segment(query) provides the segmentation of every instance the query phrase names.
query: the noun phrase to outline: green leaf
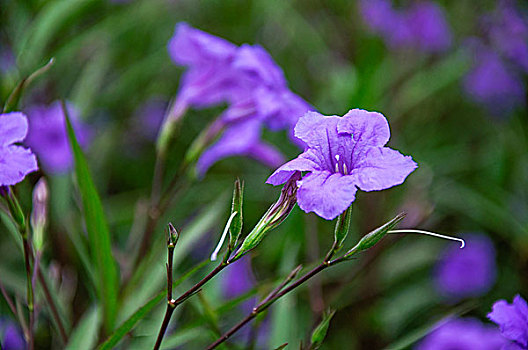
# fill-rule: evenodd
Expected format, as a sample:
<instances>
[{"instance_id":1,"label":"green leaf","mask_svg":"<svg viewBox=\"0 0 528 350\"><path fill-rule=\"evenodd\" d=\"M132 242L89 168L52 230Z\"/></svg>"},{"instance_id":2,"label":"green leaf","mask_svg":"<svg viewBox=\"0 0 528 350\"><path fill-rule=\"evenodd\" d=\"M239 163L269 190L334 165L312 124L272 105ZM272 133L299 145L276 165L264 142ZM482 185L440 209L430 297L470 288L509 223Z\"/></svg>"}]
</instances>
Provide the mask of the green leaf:
<instances>
[{"instance_id":1,"label":"green leaf","mask_svg":"<svg viewBox=\"0 0 528 350\"><path fill-rule=\"evenodd\" d=\"M233 219L230 226L229 231L230 235L229 244L229 250L231 251L235 247L237 243L242 230L243 223L243 219L242 208L243 200L244 182L236 178L233 194L231 213L237 213Z\"/></svg>"},{"instance_id":2,"label":"green leaf","mask_svg":"<svg viewBox=\"0 0 528 350\"><path fill-rule=\"evenodd\" d=\"M136 324L138 322L157 305L166 297L166 292L164 291L153 298L140 308L128 319L119 327L116 330L98 349L101 350L113 349L119 342Z\"/></svg>"},{"instance_id":3,"label":"green leaf","mask_svg":"<svg viewBox=\"0 0 528 350\"><path fill-rule=\"evenodd\" d=\"M97 307L93 307L93 308L87 311L77 326L73 331L70 337L67 345L65 349L67 350L84 349L93 349L97 342L98 333L98 329L101 321L100 313Z\"/></svg>"},{"instance_id":4,"label":"green leaf","mask_svg":"<svg viewBox=\"0 0 528 350\"><path fill-rule=\"evenodd\" d=\"M118 273L115 261L111 251L111 242L109 229L100 199L92 179L86 160L78 142L77 142L65 104L62 102L69 137L75 162L75 175L81 196L84 216L84 221L88 235L91 253L91 257L95 262L97 274L97 288L98 296L102 305L104 325L106 331L111 331L114 326L117 310L118 283Z\"/></svg>"},{"instance_id":5,"label":"green leaf","mask_svg":"<svg viewBox=\"0 0 528 350\"><path fill-rule=\"evenodd\" d=\"M319 349L325 339L330 322L334 315L336 311L334 310L328 312L324 314L321 322L315 329L312 334L311 339L311 349Z\"/></svg>"}]
</instances>

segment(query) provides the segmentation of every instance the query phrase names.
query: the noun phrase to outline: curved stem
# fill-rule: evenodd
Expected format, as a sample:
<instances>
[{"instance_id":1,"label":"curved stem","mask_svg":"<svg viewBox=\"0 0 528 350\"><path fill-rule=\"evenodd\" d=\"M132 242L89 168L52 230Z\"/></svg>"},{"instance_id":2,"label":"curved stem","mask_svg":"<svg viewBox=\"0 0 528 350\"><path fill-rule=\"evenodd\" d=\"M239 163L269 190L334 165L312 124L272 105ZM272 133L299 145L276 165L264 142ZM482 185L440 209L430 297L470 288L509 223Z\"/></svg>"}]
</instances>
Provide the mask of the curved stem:
<instances>
[{"instance_id":1,"label":"curved stem","mask_svg":"<svg viewBox=\"0 0 528 350\"><path fill-rule=\"evenodd\" d=\"M261 302L243 319L206 348L209 350L214 349L231 337L234 334L253 319L260 313L264 311L280 298L295 289L319 273L329 267L338 263L345 261L345 259L340 258L330 261L324 261L287 287L283 289L284 285L281 285L273 291ZM296 268L297 272L300 268Z\"/></svg>"}]
</instances>

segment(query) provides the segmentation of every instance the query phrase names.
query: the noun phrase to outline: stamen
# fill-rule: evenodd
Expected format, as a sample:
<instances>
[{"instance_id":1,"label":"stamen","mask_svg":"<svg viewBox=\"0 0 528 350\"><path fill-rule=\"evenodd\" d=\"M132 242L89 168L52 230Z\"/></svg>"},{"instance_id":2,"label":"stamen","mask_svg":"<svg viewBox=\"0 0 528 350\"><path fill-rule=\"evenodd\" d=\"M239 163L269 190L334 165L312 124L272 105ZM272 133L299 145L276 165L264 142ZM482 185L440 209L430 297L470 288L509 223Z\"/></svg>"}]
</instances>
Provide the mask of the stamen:
<instances>
[{"instance_id":1,"label":"stamen","mask_svg":"<svg viewBox=\"0 0 528 350\"><path fill-rule=\"evenodd\" d=\"M341 155L337 154L333 157L336 159L335 170L335 172L338 173L340 172L339 168L339 164L340 156Z\"/></svg>"},{"instance_id":2,"label":"stamen","mask_svg":"<svg viewBox=\"0 0 528 350\"><path fill-rule=\"evenodd\" d=\"M347 167L345 163L343 163L343 173L344 175L348 175L348 171Z\"/></svg>"},{"instance_id":3,"label":"stamen","mask_svg":"<svg viewBox=\"0 0 528 350\"><path fill-rule=\"evenodd\" d=\"M229 218L227 222L219 242L218 242L217 246L212 254L211 253L210 260L212 261L216 261L217 257L218 254L222 246L233 219L236 215L237 213L238 212L234 211Z\"/></svg>"},{"instance_id":4,"label":"stamen","mask_svg":"<svg viewBox=\"0 0 528 350\"><path fill-rule=\"evenodd\" d=\"M392 230L387 232L390 234L413 233L428 235L444 239L449 240L457 241L461 243L460 249L461 249L465 247L465 242L463 239L440 234L432 232L420 230L410 229L403 229L399 230Z\"/></svg>"}]
</instances>

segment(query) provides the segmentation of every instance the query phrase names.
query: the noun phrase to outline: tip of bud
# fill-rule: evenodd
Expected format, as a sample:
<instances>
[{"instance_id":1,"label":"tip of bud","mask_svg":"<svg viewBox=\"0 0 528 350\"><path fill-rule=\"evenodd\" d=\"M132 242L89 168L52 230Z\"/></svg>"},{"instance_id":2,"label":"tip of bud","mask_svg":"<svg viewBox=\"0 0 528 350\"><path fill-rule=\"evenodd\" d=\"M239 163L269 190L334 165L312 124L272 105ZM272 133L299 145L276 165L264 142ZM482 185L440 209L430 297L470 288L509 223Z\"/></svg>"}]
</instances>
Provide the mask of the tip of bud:
<instances>
[{"instance_id":1,"label":"tip of bud","mask_svg":"<svg viewBox=\"0 0 528 350\"><path fill-rule=\"evenodd\" d=\"M179 238L179 234L171 222L168 223L168 228L169 234L168 243L174 245L176 244Z\"/></svg>"}]
</instances>

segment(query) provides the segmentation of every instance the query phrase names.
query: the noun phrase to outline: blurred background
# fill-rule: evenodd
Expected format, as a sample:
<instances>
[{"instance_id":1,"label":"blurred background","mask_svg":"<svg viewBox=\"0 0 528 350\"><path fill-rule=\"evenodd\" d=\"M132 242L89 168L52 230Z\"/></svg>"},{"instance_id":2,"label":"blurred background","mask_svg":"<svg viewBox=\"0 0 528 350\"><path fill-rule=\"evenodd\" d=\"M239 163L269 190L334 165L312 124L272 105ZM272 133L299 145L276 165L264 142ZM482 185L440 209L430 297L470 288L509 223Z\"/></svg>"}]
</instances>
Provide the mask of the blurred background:
<instances>
[{"instance_id":1,"label":"blurred background","mask_svg":"<svg viewBox=\"0 0 528 350\"><path fill-rule=\"evenodd\" d=\"M84 149L111 228L114 255L119 263L125 261L141 230L151 188L154 165L156 134L167 107L177 93L184 68L172 63L166 47L180 21L237 44L261 44L283 70L291 89L324 115L342 115L352 108L380 111L388 118L392 134L389 146L413 157L420 167L401 186L379 192L358 192L347 246L352 246L358 238L404 210L408 215L399 227L418 228L467 238L468 248L459 251L458 244L416 235L392 236L351 262L335 267L279 302L231 342L234 348L274 348L286 342L293 349L307 343L325 308L337 309L322 349L415 348L438 320L450 315L475 318L485 323L494 300L528 294L528 126L526 85L528 68L528 9L524 1L384 1L306 0L202 1L0 0L0 100L3 105L19 81L55 57L54 65L28 88L18 106L31 119L35 110L66 98L88 131ZM182 240L175 253L176 278L211 254L229 214L232 185L237 176L245 181L244 232L248 232L281 191L264 183L273 170L249 158L233 157L218 161L201 180L193 181L175 199L157 228L152 249L144 256L143 273L120 297L119 324L165 287L165 225L170 219L181 232ZM175 313L164 348L200 349L216 339L218 328L225 331L249 311L256 297L297 265L316 263L333 242L333 224L296 207L288 219L266 237L261 246L237 267L226 271ZM55 171L42 167L16 188L23 207L31 208L31 187L43 173L50 186L50 216L42 260L68 326L97 338L98 316L90 280L90 266L72 171ZM19 239L7 215L0 214L0 279L9 294L25 304L25 274ZM170 148L167 173L176 173L190 144L225 108L189 109ZM165 308L163 301L118 345L124 349L148 349L155 338ZM50 317L42 310L36 328L36 349L60 348ZM292 159L300 152L284 132L264 131L263 137ZM0 333L5 339L15 319L2 298L0 302ZM122 263L121 278L134 274Z\"/></svg>"}]
</instances>

